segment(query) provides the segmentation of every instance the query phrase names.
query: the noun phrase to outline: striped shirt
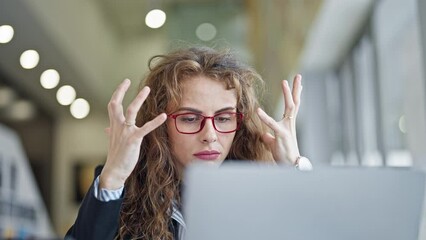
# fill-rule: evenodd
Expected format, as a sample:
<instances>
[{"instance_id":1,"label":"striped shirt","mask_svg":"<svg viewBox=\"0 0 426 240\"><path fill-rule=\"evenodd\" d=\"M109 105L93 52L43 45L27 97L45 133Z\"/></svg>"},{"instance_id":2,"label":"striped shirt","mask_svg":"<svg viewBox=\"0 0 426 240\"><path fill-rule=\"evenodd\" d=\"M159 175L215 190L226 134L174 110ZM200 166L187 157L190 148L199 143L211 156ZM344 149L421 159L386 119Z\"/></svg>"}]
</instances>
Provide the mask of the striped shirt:
<instances>
[{"instance_id":1,"label":"striped shirt","mask_svg":"<svg viewBox=\"0 0 426 240\"><path fill-rule=\"evenodd\" d=\"M116 200L120 198L123 192L124 188L124 186L118 189L112 190L105 189L103 188L99 189L99 176L95 179L94 186L94 194L95 198L101 201L106 202L113 200ZM177 239L174 240L183 240L184 238L185 233L186 229L186 225L182 214L179 210L177 206L176 202L173 202L172 209L172 219L174 219L178 224Z\"/></svg>"}]
</instances>

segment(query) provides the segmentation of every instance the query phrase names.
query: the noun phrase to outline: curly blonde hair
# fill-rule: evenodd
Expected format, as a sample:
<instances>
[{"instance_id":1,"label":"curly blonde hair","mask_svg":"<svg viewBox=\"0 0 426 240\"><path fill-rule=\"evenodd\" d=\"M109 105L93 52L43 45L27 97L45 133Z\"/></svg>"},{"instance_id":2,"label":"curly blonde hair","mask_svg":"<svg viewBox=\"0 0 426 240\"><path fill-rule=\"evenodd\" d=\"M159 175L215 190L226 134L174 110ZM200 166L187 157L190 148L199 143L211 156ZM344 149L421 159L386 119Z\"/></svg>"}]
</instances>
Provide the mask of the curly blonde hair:
<instances>
[{"instance_id":1,"label":"curly blonde hair","mask_svg":"<svg viewBox=\"0 0 426 240\"><path fill-rule=\"evenodd\" d=\"M240 128L236 133L229 153L226 159L268 161L273 158L260 137L266 132L266 127L257 116L256 109L260 106L256 96L256 91L263 88L263 81L256 71L237 60L229 50L218 51L205 47L194 47L192 48L179 50L166 55L153 56L149 63L150 72L139 87L147 86L151 87L151 93L138 113L136 125L141 126L163 112L169 113L178 108L182 95L181 80L201 75L223 82L228 89L235 89L237 96L237 111L245 114ZM125 184L125 197L122 206L119 233L119 238L163 240L169 240L174 238L170 228L173 201L180 203L180 187L181 181L167 131L167 126L164 124L145 137L140 148L139 162Z\"/></svg>"}]
</instances>

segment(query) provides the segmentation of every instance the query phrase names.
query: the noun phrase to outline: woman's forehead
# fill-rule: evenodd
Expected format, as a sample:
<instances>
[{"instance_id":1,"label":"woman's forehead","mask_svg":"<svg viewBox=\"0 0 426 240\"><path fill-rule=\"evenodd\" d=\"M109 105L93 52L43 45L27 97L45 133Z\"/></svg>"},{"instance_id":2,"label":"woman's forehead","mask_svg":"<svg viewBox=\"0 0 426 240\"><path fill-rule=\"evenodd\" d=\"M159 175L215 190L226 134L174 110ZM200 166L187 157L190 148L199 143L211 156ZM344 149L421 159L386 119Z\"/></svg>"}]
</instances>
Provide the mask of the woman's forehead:
<instances>
[{"instance_id":1,"label":"woman's forehead","mask_svg":"<svg viewBox=\"0 0 426 240\"><path fill-rule=\"evenodd\" d=\"M227 89L224 81L222 81L202 76L190 78L183 80L181 86L182 94L180 98L179 106L175 106L178 108L186 107L191 108L200 109L198 110L208 109L209 111L214 110L231 107L235 108L237 104L237 95L235 89Z\"/></svg>"},{"instance_id":2,"label":"woman's forehead","mask_svg":"<svg viewBox=\"0 0 426 240\"><path fill-rule=\"evenodd\" d=\"M203 76L199 76L183 80L181 87L182 91L182 99L194 99L199 98L203 99L203 100L207 98L212 100L225 97L228 100L232 99L236 101L236 93L235 89L228 89L225 81L218 80Z\"/></svg>"}]
</instances>

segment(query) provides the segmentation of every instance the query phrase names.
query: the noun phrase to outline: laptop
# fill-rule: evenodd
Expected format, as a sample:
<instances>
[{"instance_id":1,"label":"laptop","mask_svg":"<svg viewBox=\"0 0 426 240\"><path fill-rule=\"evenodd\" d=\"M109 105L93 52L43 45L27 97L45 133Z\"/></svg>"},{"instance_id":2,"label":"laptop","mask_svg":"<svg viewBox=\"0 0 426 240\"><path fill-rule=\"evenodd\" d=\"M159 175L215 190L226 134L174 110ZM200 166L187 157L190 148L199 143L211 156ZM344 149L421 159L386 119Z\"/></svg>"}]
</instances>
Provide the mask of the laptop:
<instances>
[{"instance_id":1,"label":"laptop","mask_svg":"<svg viewBox=\"0 0 426 240\"><path fill-rule=\"evenodd\" d=\"M240 164L231 163L216 167L201 165L190 166L185 175L184 204L183 209L187 227L185 240L261 240L265 239L318 240L358 240L362 239L387 240L417 240L422 212L425 178L424 173L407 169L377 168L318 168L310 172L302 172L292 168L244 163Z\"/></svg>"}]
</instances>

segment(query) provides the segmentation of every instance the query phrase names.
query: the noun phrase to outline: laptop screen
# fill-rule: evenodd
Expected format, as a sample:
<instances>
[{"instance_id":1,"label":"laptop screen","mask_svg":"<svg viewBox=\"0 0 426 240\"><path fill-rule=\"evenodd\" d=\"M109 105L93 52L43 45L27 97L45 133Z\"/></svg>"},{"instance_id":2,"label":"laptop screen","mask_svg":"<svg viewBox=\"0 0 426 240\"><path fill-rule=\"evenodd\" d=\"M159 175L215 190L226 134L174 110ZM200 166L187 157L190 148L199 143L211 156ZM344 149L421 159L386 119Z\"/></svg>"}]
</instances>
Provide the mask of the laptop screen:
<instances>
[{"instance_id":1,"label":"laptop screen","mask_svg":"<svg viewBox=\"0 0 426 240\"><path fill-rule=\"evenodd\" d=\"M423 173L404 169L376 168L318 168L311 172L301 172L291 168L241 163L224 164L218 168L201 165L196 165L189 168L185 175L184 212L187 225L186 240L239 239L249 240L268 239L346 239L372 239L401 240L418 239L418 235L422 209L425 177Z\"/></svg>"}]
</instances>

